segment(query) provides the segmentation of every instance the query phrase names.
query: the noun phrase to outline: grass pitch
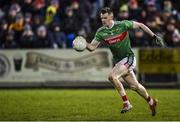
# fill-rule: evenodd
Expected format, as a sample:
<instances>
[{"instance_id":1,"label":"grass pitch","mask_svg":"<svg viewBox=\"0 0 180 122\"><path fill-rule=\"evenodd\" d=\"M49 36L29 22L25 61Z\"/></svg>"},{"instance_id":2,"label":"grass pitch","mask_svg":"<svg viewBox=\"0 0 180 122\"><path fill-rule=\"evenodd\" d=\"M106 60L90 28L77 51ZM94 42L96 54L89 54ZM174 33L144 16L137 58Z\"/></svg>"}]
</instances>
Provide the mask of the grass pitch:
<instances>
[{"instance_id":1,"label":"grass pitch","mask_svg":"<svg viewBox=\"0 0 180 122\"><path fill-rule=\"evenodd\" d=\"M118 94L115 90L111 89L105 90L84 90L64 89L66 90L58 89L26 89L24 90L0 90L0 120L33 120L37 121L39 120L43 121L54 120L118 120L122 121L135 120L144 120L151 121L162 120L160 121L169 120L180 120L180 90L158 90L152 89L154 90L148 90L150 94L158 98L159 101L158 106L158 112L156 117L152 117L150 113L149 107L143 98L139 96L133 91L127 89L127 92L129 99L133 106L133 109L129 112L125 114L120 114L120 109L122 106L122 102Z\"/></svg>"}]
</instances>

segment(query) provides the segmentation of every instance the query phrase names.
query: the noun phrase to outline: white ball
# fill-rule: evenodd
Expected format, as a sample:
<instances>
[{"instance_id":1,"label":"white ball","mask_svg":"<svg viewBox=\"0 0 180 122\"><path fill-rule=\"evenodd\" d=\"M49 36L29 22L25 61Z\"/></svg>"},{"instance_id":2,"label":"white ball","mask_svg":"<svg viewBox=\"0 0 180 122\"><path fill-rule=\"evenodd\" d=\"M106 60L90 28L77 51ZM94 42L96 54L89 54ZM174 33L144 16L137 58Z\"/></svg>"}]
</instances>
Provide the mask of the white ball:
<instances>
[{"instance_id":1,"label":"white ball","mask_svg":"<svg viewBox=\"0 0 180 122\"><path fill-rule=\"evenodd\" d=\"M84 37L80 36L77 36L73 41L73 48L77 51L82 51L86 49L87 43Z\"/></svg>"}]
</instances>

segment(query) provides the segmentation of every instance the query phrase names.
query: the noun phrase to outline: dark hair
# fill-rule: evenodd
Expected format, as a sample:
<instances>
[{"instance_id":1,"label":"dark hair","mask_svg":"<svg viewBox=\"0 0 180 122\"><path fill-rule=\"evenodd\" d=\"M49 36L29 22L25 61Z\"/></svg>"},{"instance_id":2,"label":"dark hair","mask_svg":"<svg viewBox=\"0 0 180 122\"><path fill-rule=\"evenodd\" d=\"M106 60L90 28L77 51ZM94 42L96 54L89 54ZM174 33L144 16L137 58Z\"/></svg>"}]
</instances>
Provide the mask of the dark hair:
<instances>
[{"instance_id":1,"label":"dark hair","mask_svg":"<svg viewBox=\"0 0 180 122\"><path fill-rule=\"evenodd\" d=\"M103 14L108 13L109 14L113 14L113 10L112 12L111 8L107 7L105 7L101 9L101 13Z\"/></svg>"}]
</instances>

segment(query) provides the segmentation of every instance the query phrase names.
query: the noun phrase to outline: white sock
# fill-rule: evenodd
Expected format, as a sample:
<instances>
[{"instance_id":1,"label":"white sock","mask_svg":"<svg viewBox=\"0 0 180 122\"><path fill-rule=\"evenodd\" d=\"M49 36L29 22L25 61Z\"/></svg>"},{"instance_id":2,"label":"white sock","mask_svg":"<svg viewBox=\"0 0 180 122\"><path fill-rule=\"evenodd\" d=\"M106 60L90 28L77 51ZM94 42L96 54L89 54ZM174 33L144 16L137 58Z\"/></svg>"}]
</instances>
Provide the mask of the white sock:
<instances>
[{"instance_id":1,"label":"white sock","mask_svg":"<svg viewBox=\"0 0 180 122\"><path fill-rule=\"evenodd\" d=\"M128 104L129 106L130 103L128 99L127 101L123 101L124 104Z\"/></svg>"},{"instance_id":2,"label":"white sock","mask_svg":"<svg viewBox=\"0 0 180 122\"><path fill-rule=\"evenodd\" d=\"M148 101L149 105L153 105L153 102L154 104L152 97L149 102Z\"/></svg>"}]
</instances>

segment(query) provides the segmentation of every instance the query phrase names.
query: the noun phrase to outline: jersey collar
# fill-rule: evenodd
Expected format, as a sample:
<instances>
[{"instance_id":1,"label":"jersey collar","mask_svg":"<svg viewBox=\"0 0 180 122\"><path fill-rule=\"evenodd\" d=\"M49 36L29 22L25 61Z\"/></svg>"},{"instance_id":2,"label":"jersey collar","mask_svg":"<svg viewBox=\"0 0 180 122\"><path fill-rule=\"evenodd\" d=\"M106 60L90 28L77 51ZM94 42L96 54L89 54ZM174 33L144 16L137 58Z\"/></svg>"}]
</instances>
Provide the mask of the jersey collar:
<instances>
[{"instance_id":1,"label":"jersey collar","mask_svg":"<svg viewBox=\"0 0 180 122\"><path fill-rule=\"evenodd\" d=\"M107 29L111 29L114 25L115 22L112 20L112 26L110 27L106 27Z\"/></svg>"}]
</instances>

